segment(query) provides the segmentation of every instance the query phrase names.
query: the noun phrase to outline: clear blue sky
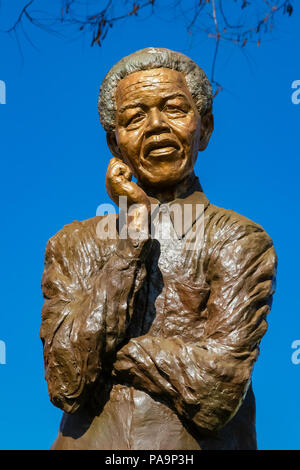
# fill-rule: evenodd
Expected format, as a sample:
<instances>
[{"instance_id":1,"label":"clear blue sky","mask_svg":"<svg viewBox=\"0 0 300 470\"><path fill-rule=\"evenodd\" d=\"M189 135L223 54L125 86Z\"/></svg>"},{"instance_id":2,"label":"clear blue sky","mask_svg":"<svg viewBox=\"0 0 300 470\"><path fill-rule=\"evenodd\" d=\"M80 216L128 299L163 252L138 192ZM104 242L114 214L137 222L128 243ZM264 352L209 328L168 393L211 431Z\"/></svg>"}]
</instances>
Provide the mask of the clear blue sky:
<instances>
[{"instance_id":1,"label":"clear blue sky","mask_svg":"<svg viewBox=\"0 0 300 470\"><path fill-rule=\"evenodd\" d=\"M157 16L145 21L140 19L124 22L110 32L101 49L89 47L89 39L75 41L56 37L31 28L27 29L39 51L33 49L20 33L23 60L14 38L0 34L0 79L5 81L7 88L7 105L0 105L1 197L1 268L0 339L6 343L7 363L0 365L0 449L48 449L55 438L62 413L52 405L48 399L39 334L42 299L40 285L46 241L65 224L94 216L98 205L109 200L104 187L104 178L110 155L105 142L105 134L98 121L97 108L98 88L107 70L120 58L138 49L149 46L161 46L184 52L191 57L209 73L212 61L213 40L188 36L180 18L170 23ZM292 342L300 339L299 260L299 149L300 105L292 104L292 82L300 79L300 10L299 5L291 19L283 21L275 34L260 46L246 46L247 57L230 45L222 45L217 66L217 77L227 91L220 92L215 100L215 130L208 149L199 156L196 169L208 198L216 205L237 211L262 225L273 239L279 258L277 290L269 320L269 329L262 342L259 360L255 367L253 380L257 403L257 424L259 449L300 449L299 425L300 417L299 398L300 366L292 363ZM0 28L8 25L24 2L3 0L0 12Z\"/></svg>"}]
</instances>

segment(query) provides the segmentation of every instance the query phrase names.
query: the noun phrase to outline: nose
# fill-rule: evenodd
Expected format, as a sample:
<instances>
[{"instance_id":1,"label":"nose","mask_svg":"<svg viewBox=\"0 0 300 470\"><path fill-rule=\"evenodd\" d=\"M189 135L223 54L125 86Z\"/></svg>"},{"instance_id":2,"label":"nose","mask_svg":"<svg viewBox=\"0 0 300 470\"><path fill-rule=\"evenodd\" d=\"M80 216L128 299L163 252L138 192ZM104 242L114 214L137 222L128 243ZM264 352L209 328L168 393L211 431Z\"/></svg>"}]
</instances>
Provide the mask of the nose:
<instances>
[{"instance_id":1,"label":"nose","mask_svg":"<svg viewBox=\"0 0 300 470\"><path fill-rule=\"evenodd\" d=\"M148 124L147 129L145 133L145 137L147 138L154 134L167 133L171 132L170 131L169 125L167 123L164 119L163 113L157 108L153 108L149 110Z\"/></svg>"}]
</instances>

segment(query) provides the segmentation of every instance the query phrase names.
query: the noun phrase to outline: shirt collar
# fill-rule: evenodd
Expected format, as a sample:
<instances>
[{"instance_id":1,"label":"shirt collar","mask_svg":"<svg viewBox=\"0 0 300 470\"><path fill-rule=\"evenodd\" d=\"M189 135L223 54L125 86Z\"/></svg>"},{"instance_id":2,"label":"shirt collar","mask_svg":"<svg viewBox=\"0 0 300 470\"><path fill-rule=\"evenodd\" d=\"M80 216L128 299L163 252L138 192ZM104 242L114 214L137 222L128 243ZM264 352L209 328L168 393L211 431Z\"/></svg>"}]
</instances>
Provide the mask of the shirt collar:
<instances>
[{"instance_id":1,"label":"shirt collar","mask_svg":"<svg viewBox=\"0 0 300 470\"><path fill-rule=\"evenodd\" d=\"M161 203L158 199L149 196L152 207L151 215L154 223L159 223L159 212L168 212L174 228L179 239L184 238L191 229L197 220L201 217L208 206L209 202L203 191L203 190L197 176L188 191L183 195L167 203Z\"/></svg>"}]
</instances>

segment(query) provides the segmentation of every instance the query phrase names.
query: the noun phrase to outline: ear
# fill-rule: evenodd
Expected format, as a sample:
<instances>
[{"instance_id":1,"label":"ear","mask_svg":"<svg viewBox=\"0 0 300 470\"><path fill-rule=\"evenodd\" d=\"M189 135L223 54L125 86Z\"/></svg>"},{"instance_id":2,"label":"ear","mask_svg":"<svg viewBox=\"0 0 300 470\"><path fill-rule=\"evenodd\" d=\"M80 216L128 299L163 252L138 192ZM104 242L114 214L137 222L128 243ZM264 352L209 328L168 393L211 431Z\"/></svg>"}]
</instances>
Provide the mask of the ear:
<instances>
[{"instance_id":1,"label":"ear","mask_svg":"<svg viewBox=\"0 0 300 470\"><path fill-rule=\"evenodd\" d=\"M107 132L107 133L106 137L108 146L110 150L114 157L119 158L117 159L123 160L118 144L116 139L115 132Z\"/></svg>"},{"instance_id":2,"label":"ear","mask_svg":"<svg viewBox=\"0 0 300 470\"><path fill-rule=\"evenodd\" d=\"M199 151L201 151L205 150L209 142L212 132L214 128L214 122L213 115L212 113L208 113L201 117L201 131L199 147Z\"/></svg>"}]
</instances>

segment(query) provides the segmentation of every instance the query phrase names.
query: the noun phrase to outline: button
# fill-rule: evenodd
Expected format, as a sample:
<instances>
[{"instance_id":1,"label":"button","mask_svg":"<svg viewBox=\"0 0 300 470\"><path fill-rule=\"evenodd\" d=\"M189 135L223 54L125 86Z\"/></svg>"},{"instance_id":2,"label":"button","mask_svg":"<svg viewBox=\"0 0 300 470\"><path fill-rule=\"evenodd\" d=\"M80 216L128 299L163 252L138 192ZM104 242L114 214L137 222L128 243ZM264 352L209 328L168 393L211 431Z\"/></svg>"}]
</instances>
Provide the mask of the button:
<instances>
[{"instance_id":1,"label":"button","mask_svg":"<svg viewBox=\"0 0 300 470\"><path fill-rule=\"evenodd\" d=\"M134 240L132 241L133 247L137 248L139 245L139 241L138 240Z\"/></svg>"},{"instance_id":2,"label":"button","mask_svg":"<svg viewBox=\"0 0 300 470\"><path fill-rule=\"evenodd\" d=\"M164 213L167 213L168 212L168 208L167 205L163 204L160 206L160 211Z\"/></svg>"}]
</instances>

